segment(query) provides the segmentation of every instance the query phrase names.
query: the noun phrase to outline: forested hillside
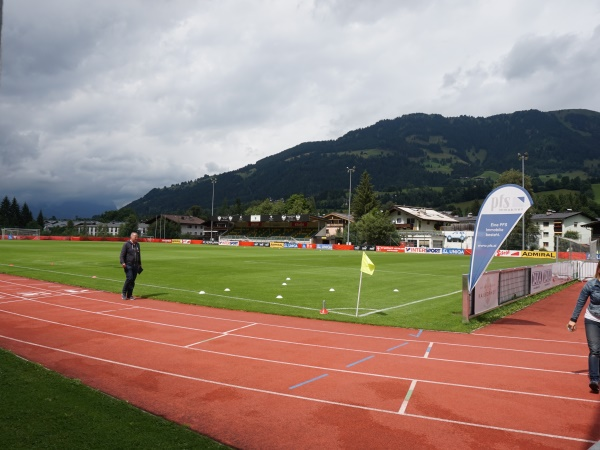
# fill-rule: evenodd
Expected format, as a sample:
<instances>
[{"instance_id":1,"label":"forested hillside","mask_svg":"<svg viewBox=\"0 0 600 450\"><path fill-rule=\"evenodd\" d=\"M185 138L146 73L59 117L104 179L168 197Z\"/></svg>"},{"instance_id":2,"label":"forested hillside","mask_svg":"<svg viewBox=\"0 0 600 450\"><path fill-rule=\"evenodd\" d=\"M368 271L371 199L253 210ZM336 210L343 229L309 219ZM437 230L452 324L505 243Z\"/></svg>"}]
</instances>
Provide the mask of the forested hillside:
<instances>
[{"instance_id":1,"label":"forested hillside","mask_svg":"<svg viewBox=\"0 0 600 450\"><path fill-rule=\"evenodd\" d=\"M215 186L215 209L226 209L267 198L286 198L296 193L314 198L318 212L343 211L347 201L349 182L348 167L356 167L355 180L364 170L369 173L382 202L427 206L446 209L453 204L484 198L489 191L495 176L510 169L522 170L518 154L529 153L525 165L526 176L531 177L534 191L546 191L553 187L576 186L582 194L591 190L591 184L600 181L600 113L586 110L567 110L548 112L530 110L487 117L444 117L440 115L411 114L390 120L383 120L365 128L354 130L335 140L303 143L235 171L215 175L218 180ZM209 175L197 180L187 181L169 187L153 189L143 197L127 205L142 217L162 213L180 213L197 204L210 212L213 187Z\"/></svg>"}]
</instances>

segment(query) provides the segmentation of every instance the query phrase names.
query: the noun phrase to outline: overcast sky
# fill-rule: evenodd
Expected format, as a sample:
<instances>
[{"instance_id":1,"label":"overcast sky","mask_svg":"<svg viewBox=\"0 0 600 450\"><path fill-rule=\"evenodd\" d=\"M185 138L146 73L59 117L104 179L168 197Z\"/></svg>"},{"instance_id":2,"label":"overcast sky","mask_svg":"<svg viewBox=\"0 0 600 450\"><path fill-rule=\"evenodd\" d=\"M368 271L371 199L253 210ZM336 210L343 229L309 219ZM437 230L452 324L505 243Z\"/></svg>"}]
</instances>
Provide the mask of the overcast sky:
<instances>
[{"instance_id":1,"label":"overcast sky","mask_svg":"<svg viewBox=\"0 0 600 450\"><path fill-rule=\"evenodd\" d=\"M264 0L4 0L0 84L0 196L28 203L36 216L36 206L78 200L109 204L98 212L119 207L146 194L150 189L234 170L306 141L334 139L354 129L415 112L485 117L527 109L547 111L570 108L600 109L600 2L594 0Z\"/></svg>"}]
</instances>

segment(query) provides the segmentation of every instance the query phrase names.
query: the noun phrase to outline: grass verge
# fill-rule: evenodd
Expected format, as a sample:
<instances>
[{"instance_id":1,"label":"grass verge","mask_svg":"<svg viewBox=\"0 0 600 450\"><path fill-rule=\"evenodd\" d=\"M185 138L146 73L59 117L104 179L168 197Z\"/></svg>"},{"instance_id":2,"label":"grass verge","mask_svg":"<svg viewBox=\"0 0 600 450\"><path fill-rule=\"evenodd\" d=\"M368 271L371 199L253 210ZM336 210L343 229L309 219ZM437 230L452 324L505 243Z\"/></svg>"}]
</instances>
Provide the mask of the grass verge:
<instances>
[{"instance_id":1,"label":"grass verge","mask_svg":"<svg viewBox=\"0 0 600 450\"><path fill-rule=\"evenodd\" d=\"M66 378L39 365L20 358L0 348L0 440L2 448L9 449L115 449L222 449L228 448L183 426L171 422L138 409L125 402L106 395L88 387L75 380Z\"/></svg>"}]
</instances>

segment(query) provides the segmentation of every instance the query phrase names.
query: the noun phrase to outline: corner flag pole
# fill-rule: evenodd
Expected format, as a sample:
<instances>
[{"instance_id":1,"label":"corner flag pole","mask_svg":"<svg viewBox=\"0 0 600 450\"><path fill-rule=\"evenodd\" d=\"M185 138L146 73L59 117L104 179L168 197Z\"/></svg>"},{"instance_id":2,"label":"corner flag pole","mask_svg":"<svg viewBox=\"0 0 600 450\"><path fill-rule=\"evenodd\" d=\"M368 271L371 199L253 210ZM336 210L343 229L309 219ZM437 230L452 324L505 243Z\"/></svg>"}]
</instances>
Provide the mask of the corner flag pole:
<instances>
[{"instance_id":1,"label":"corner flag pole","mask_svg":"<svg viewBox=\"0 0 600 450\"><path fill-rule=\"evenodd\" d=\"M356 311L356 317L358 316L358 312L360 299L360 296L362 281L363 272L372 275L375 269L374 265L365 252L363 251L361 263L360 278L358 291L358 295Z\"/></svg>"},{"instance_id":2,"label":"corner flag pole","mask_svg":"<svg viewBox=\"0 0 600 450\"><path fill-rule=\"evenodd\" d=\"M360 296L362 281L363 272L361 269L360 274L359 285L358 292L358 296L356 308L356 312L355 317L359 316L358 315L358 312L360 300Z\"/></svg>"}]
</instances>

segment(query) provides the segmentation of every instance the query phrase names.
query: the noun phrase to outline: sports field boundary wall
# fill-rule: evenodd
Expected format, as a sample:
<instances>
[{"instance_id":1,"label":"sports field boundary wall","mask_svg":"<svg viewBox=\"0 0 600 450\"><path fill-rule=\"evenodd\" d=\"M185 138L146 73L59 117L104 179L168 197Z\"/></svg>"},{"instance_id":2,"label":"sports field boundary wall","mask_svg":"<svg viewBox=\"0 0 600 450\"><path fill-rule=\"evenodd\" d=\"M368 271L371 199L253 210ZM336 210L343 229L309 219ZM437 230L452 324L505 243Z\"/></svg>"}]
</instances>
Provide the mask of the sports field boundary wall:
<instances>
[{"instance_id":1,"label":"sports field boundary wall","mask_svg":"<svg viewBox=\"0 0 600 450\"><path fill-rule=\"evenodd\" d=\"M214 244L204 240L194 239L176 239L146 238L140 237L140 242L194 245L215 245L249 247L293 248L304 249L333 250L347 250L418 254L442 254L465 255L469 256L473 253L470 249L393 246L356 245L350 244L322 244L300 243L292 241L259 242L233 239L229 240L222 240ZM590 254L583 252L560 252L509 250L498 250L494 256L503 257L546 258L550 260L576 260L585 261L599 258L592 258ZM123 242L129 239L128 237L101 236L14 236L12 240L43 240L109 242Z\"/></svg>"},{"instance_id":2,"label":"sports field boundary wall","mask_svg":"<svg viewBox=\"0 0 600 450\"><path fill-rule=\"evenodd\" d=\"M462 283L463 307L463 322L467 323L470 319L531 295L536 294L573 281L590 279L595 276L598 263L597 260L570 260L530 266L488 271L482 275L474 289L470 293L468 287L468 275L464 273Z\"/></svg>"}]
</instances>

